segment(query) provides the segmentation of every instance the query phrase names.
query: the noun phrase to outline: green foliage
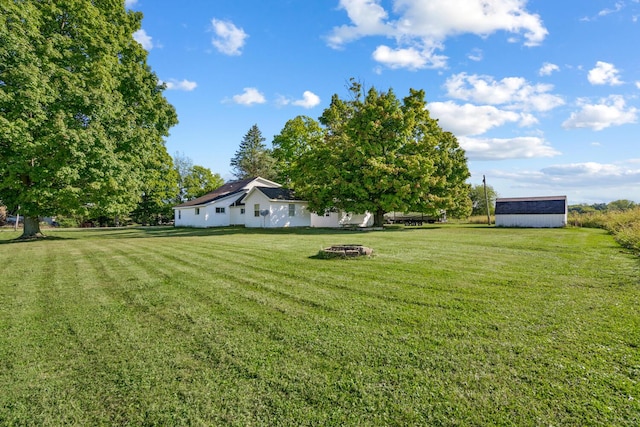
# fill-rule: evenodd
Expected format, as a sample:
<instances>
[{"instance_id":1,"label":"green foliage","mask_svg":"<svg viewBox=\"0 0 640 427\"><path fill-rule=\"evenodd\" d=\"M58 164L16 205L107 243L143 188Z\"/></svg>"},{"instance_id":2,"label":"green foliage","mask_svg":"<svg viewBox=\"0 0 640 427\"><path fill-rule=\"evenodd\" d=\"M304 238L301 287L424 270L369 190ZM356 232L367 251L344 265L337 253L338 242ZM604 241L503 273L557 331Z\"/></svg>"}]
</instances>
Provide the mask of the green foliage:
<instances>
[{"instance_id":1,"label":"green foliage","mask_svg":"<svg viewBox=\"0 0 640 427\"><path fill-rule=\"evenodd\" d=\"M272 144L272 155L275 160L275 164L276 178L278 182L292 184L300 181L304 177L294 175L301 172L298 163L303 154L322 144L325 134L323 129L318 122L311 118L306 116L299 116L287 122L281 132L274 137Z\"/></svg>"},{"instance_id":2,"label":"green foliage","mask_svg":"<svg viewBox=\"0 0 640 427\"><path fill-rule=\"evenodd\" d=\"M187 200L199 197L218 188L224 184L224 181L220 175L212 173L210 169L198 165L194 165L183 179L183 183L185 191L185 196Z\"/></svg>"},{"instance_id":3,"label":"green foliage","mask_svg":"<svg viewBox=\"0 0 640 427\"><path fill-rule=\"evenodd\" d=\"M625 211L630 210L636 207L636 203L632 201L624 199L619 200L613 201L607 204L607 209L610 211Z\"/></svg>"},{"instance_id":4,"label":"green foliage","mask_svg":"<svg viewBox=\"0 0 640 427\"><path fill-rule=\"evenodd\" d=\"M254 124L243 138L239 148L230 162L235 176L239 179L245 179L259 176L266 179L274 179L276 175L275 168L275 161L270 152L264 144L265 139L257 125L258 124Z\"/></svg>"},{"instance_id":5,"label":"green foliage","mask_svg":"<svg viewBox=\"0 0 640 427\"><path fill-rule=\"evenodd\" d=\"M197 197L201 196L218 188L225 183L218 173L214 173L209 169L198 165L194 165L191 159L183 154L176 152L173 158L174 165L174 172L177 176L178 184L178 194L173 200L175 204L179 204Z\"/></svg>"},{"instance_id":6,"label":"green foliage","mask_svg":"<svg viewBox=\"0 0 640 427\"><path fill-rule=\"evenodd\" d=\"M595 229L507 229L441 225L431 228L366 233L320 230L181 229L150 227L91 230L51 230L48 242L9 243L14 231L0 231L0 256L4 261L0 291L0 425L35 425L360 426L640 426L638 276L638 258L621 251L604 231ZM312 258L318 248L355 242L373 248L377 256L352 262L332 262Z\"/></svg>"},{"instance_id":7,"label":"green foliage","mask_svg":"<svg viewBox=\"0 0 640 427\"><path fill-rule=\"evenodd\" d=\"M495 201L498 196L498 194L492 186L488 185L486 187L486 197L485 194L485 190L484 185L480 184L481 185L475 185L471 187L469 196L472 203L472 211L471 215L476 216L480 216L484 215L484 221L486 224L487 206L487 199L488 197L490 215L494 215L495 211Z\"/></svg>"},{"instance_id":8,"label":"green foliage","mask_svg":"<svg viewBox=\"0 0 640 427\"><path fill-rule=\"evenodd\" d=\"M149 166L146 170L148 175L142 186L143 191L141 199L136 207L131 214L132 219L137 223L142 224L156 225L166 223L173 219L173 212L172 207L179 194L179 189L178 174L173 164L172 159L165 150L157 150L157 156Z\"/></svg>"},{"instance_id":9,"label":"green foliage","mask_svg":"<svg viewBox=\"0 0 640 427\"><path fill-rule=\"evenodd\" d=\"M311 209L317 213L332 208L359 213L367 211L374 213L376 225L382 225L384 213L393 211L435 213L443 209L452 217L468 215L471 209L466 180L469 176L464 152L453 135L443 131L429 115L424 98L424 92L411 89L409 95L400 102L392 91L379 93L374 87L365 94L360 84L351 80L351 100L343 100L334 95L329 106L319 119L324 127L324 136L314 127L312 132L308 132L313 138L305 137L305 131L293 132L295 142L300 135L306 142L291 145L305 148L296 152L297 158L289 163L294 171L290 172L292 184L300 196L308 201Z\"/></svg>"},{"instance_id":10,"label":"green foliage","mask_svg":"<svg viewBox=\"0 0 640 427\"><path fill-rule=\"evenodd\" d=\"M65 0L45 1L25 0L21 1L4 1L0 24L0 160L0 195L7 204L19 207L28 218L66 214L117 216L130 212L140 200L150 164L165 150L163 138L177 121L175 111L163 96L157 77L146 64L146 52L131 36L140 28L141 14L124 10L124 3L115 1ZM25 234L40 232L25 226Z\"/></svg>"}]
</instances>

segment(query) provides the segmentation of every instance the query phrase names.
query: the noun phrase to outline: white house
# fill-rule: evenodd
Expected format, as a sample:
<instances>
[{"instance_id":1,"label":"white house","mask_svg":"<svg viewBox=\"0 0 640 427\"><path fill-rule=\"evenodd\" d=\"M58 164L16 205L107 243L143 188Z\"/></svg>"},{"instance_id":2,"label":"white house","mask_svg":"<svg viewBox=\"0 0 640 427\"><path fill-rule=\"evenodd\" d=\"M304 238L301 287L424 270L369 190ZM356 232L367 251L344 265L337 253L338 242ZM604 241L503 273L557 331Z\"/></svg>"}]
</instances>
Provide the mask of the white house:
<instances>
[{"instance_id":1,"label":"white house","mask_svg":"<svg viewBox=\"0 0 640 427\"><path fill-rule=\"evenodd\" d=\"M294 192L288 189L268 187L255 186L242 198L241 202L246 209L244 226L254 228L309 227L311 224L311 214L308 209L305 201L300 200L295 197Z\"/></svg>"},{"instance_id":2,"label":"white house","mask_svg":"<svg viewBox=\"0 0 640 427\"><path fill-rule=\"evenodd\" d=\"M202 228L235 225L244 225L246 216L245 207L240 201L253 187L259 186L263 187L280 188L280 184L258 177L242 180L229 182L212 192L174 207L174 225L178 226Z\"/></svg>"},{"instance_id":3,"label":"white house","mask_svg":"<svg viewBox=\"0 0 640 427\"><path fill-rule=\"evenodd\" d=\"M240 225L255 228L310 227L336 228L347 227L370 227L373 223L373 217L370 213L358 214L339 212L328 212L324 215L318 215L309 211L307 202L296 198L294 192L272 181L258 177L237 181L229 182L212 192L174 207L174 224L178 227L192 227L201 228Z\"/></svg>"},{"instance_id":4,"label":"white house","mask_svg":"<svg viewBox=\"0 0 640 427\"><path fill-rule=\"evenodd\" d=\"M546 197L501 198L496 199L495 214L495 225L505 227L523 227L544 228L563 227L567 225L567 213L568 209L566 196L548 196Z\"/></svg>"}]
</instances>

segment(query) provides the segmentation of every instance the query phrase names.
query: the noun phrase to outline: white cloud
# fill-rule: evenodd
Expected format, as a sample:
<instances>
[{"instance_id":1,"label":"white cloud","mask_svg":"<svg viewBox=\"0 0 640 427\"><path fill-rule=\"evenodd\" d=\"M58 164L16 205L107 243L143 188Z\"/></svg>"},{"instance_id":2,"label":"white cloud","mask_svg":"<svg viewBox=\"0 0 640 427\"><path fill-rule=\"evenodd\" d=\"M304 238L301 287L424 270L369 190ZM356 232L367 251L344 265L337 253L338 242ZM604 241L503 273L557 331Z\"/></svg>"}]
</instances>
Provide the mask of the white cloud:
<instances>
[{"instance_id":1,"label":"white cloud","mask_svg":"<svg viewBox=\"0 0 640 427\"><path fill-rule=\"evenodd\" d=\"M320 104L321 100L317 95L310 91L304 91L302 99L297 100L293 100L288 97L280 95L275 101L276 105L281 107L289 105L299 106L305 108L309 109L314 107Z\"/></svg>"},{"instance_id":2,"label":"white cloud","mask_svg":"<svg viewBox=\"0 0 640 427\"><path fill-rule=\"evenodd\" d=\"M606 62L598 61L596 64L595 68L591 69L588 74L588 80L591 84L596 85L609 85L613 86L622 84L618 77L619 72L614 65Z\"/></svg>"},{"instance_id":3,"label":"white cloud","mask_svg":"<svg viewBox=\"0 0 640 427\"><path fill-rule=\"evenodd\" d=\"M561 154L547 143L544 139L537 137L520 137L504 139L498 138L472 138L463 136L458 138L461 147L465 150L467 157L471 160L496 160L519 159L526 159L544 157L552 157Z\"/></svg>"},{"instance_id":4,"label":"white cloud","mask_svg":"<svg viewBox=\"0 0 640 427\"><path fill-rule=\"evenodd\" d=\"M640 89L640 81L636 81L635 84L636 88Z\"/></svg>"},{"instance_id":5,"label":"white cloud","mask_svg":"<svg viewBox=\"0 0 640 427\"><path fill-rule=\"evenodd\" d=\"M440 126L444 129L451 132L457 136L469 136L482 134L495 127L501 126L507 123L514 123L518 122L523 126L528 126L537 123L537 119L531 115L518 113L511 111L501 110L493 106L477 106L470 104L459 105L451 101L445 102L434 102L428 104L428 108L432 116L438 119Z\"/></svg>"},{"instance_id":6,"label":"white cloud","mask_svg":"<svg viewBox=\"0 0 640 427\"><path fill-rule=\"evenodd\" d=\"M539 16L528 12L524 7L527 2L520 0L394 0L392 8L393 16L381 5L381 0L340 0L340 8L346 11L352 24L334 28L328 38L328 43L331 47L340 48L352 41L363 37L380 36L395 39L397 45L393 47L379 46L373 58L395 68L404 67L412 69L431 67L444 67L446 57L435 55L435 50L442 50L444 41L449 37L469 33L484 37L499 31L503 31L524 36L526 46L540 45L548 33Z\"/></svg>"},{"instance_id":7,"label":"white cloud","mask_svg":"<svg viewBox=\"0 0 640 427\"><path fill-rule=\"evenodd\" d=\"M599 131L611 126L615 126L637 122L638 115L638 109L634 107L627 107L624 98L618 95L613 95L605 99L600 100L599 104L589 104L583 101L578 102L581 106L581 110L577 112L573 112L570 116L562 125L565 129L588 128L595 131Z\"/></svg>"},{"instance_id":8,"label":"white cloud","mask_svg":"<svg viewBox=\"0 0 640 427\"><path fill-rule=\"evenodd\" d=\"M616 13L622 10L624 6L624 2L619 1L615 3L614 9L604 9L598 12L598 16L605 16L614 13Z\"/></svg>"},{"instance_id":9,"label":"white cloud","mask_svg":"<svg viewBox=\"0 0 640 427\"><path fill-rule=\"evenodd\" d=\"M244 92L242 94L234 95L232 98L232 102L242 105L250 106L254 104L262 104L266 102L266 99L263 94L255 88L249 87L248 88L244 88Z\"/></svg>"},{"instance_id":10,"label":"white cloud","mask_svg":"<svg viewBox=\"0 0 640 427\"><path fill-rule=\"evenodd\" d=\"M212 21L212 28L215 35L212 41L213 46L217 48L222 53L227 55L236 56L241 54L241 50L245 44L246 39L249 37L242 28L236 27L232 22L214 19Z\"/></svg>"},{"instance_id":11,"label":"white cloud","mask_svg":"<svg viewBox=\"0 0 640 427\"><path fill-rule=\"evenodd\" d=\"M321 99L317 95L310 91L304 91L302 99L294 101L292 104L298 106L309 109L319 105Z\"/></svg>"},{"instance_id":12,"label":"white cloud","mask_svg":"<svg viewBox=\"0 0 640 427\"><path fill-rule=\"evenodd\" d=\"M617 189L620 186L640 184L640 166L635 158L627 161L616 163L609 163L587 162L580 163L558 164L543 168L539 171L524 171L515 173L511 172L496 173L502 178L508 178L515 181L531 184L554 186L569 188L582 187L592 189L613 187Z\"/></svg>"},{"instance_id":13,"label":"white cloud","mask_svg":"<svg viewBox=\"0 0 640 427\"><path fill-rule=\"evenodd\" d=\"M137 3L138 0L125 0L125 6L126 8L130 8L134 7Z\"/></svg>"},{"instance_id":14,"label":"white cloud","mask_svg":"<svg viewBox=\"0 0 640 427\"><path fill-rule=\"evenodd\" d=\"M441 68L445 66L447 57L435 54L433 50L424 50L420 51L414 48L402 48L394 49L384 45L377 47L372 56L376 61L393 69L402 68L406 68L410 70L416 70L426 68Z\"/></svg>"},{"instance_id":15,"label":"white cloud","mask_svg":"<svg viewBox=\"0 0 640 427\"><path fill-rule=\"evenodd\" d=\"M477 62L482 60L483 58L483 52L482 50L478 48L474 48L467 56L470 60L475 61Z\"/></svg>"},{"instance_id":16,"label":"white cloud","mask_svg":"<svg viewBox=\"0 0 640 427\"><path fill-rule=\"evenodd\" d=\"M564 104L564 100L559 96L548 93L554 88L549 84L530 84L522 77L508 77L498 81L489 76L468 75L464 72L452 76L446 80L445 86L450 97L467 101L493 105L507 105L511 108L539 111L548 111Z\"/></svg>"},{"instance_id":17,"label":"white cloud","mask_svg":"<svg viewBox=\"0 0 640 427\"><path fill-rule=\"evenodd\" d=\"M133 33L133 36L134 40L141 44L143 48L147 50L151 50L154 46L153 44L152 37L148 35L144 29L140 29Z\"/></svg>"},{"instance_id":18,"label":"white cloud","mask_svg":"<svg viewBox=\"0 0 640 427\"><path fill-rule=\"evenodd\" d=\"M551 75L553 72L561 70L560 69L556 64L548 63L547 61L546 64L545 62L541 68L540 67L539 74L541 76L546 76Z\"/></svg>"},{"instance_id":19,"label":"white cloud","mask_svg":"<svg viewBox=\"0 0 640 427\"><path fill-rule=\"evenodd\" d=\"M166 84L166 88L169 90L192 91L197 87L197 83L185 79L181 81L174 79L170 79L169 81L163 82Z\"/></svg>"},{"instance_id":20,"label":"white cloud","mask_svg":"<svg viewBox=\"0 0 640 427\"><path fill-rule=\"evenodd\" d=\"M620 162L610 163L587 162L581 163L557 164L537 170L519 170L515 171L497 170L489 172L492 182L503 182L505 187L509 188L512 196L535 195L564 194L568 196L570 204L583 203L597 203L620 199L640 200L640 165L637 158Z\"/></svg>"}]
</instances>

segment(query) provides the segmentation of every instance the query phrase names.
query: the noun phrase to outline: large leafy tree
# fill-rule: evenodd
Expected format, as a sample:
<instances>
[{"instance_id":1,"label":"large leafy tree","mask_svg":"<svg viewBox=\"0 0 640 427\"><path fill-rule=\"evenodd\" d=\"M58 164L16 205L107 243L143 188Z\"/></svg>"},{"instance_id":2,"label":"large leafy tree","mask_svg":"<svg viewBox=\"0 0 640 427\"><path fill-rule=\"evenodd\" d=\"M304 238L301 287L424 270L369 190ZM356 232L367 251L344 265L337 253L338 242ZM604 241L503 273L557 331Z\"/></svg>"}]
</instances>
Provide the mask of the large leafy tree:
<instances>
[{"instance_id":1,"label":"large leafy tree","mask_svg":"<svg viewBox=\"0 0 640 427\"><path fill-rule=\"evenodd\" d=\"M151 169L166 150L163 139L177 120L175 111L162 94L163 88L146 63L146 51L133 38L133 33L140 28L141 14L125 10L122 0L5 0L0 18L0 168L0 197L11 207L19 207L25 218L24 237L39 235L39 217L59 214L88 216L95 215L117 216L130 212L139 201Z\"/></svg>"},{"instance_id":2,"label":"large leafy tree","mask_svg":"<svg viewBox=\"0 0 640 427\"><path fill-rule=\"evenodd\" d=\"M265 139L257 125L258 124L254 124L245 135L242 140L239 147L230 163L233 169L233 174L239 179L243 179L260 176L267 179L271 179L275 178L274 159L270 152L264 143Z\"/></svg>"},{"instance_id":3,"label":"large leafy tree","mask_svg":"<svg viewBox=\"0 0 640 427\"><path fill-rule=\"evenodd\" d=\"M392 91L378 92L374 87L365 93L361 85L352 80L349 100L343 100L334 94L330 105L319 118L326 131L325 139L315 139L310 142L311 148L302 153L298 161L293 184L299 195L309 200L310 208L318 213L331 207L353 212L373 212L376 225L382 225L385 213L392 211L435 213L443 209L456 216L465 216L470 212L469 187L466 181L469 176L465 155L452 134L442 130L428 112L424 98L424 91L411 89L409 95L400 101Z\"/></svg>"},{"instance_id":4,"label":"large leafy tree","mask_svg":"<svg viewBox=\"0 0 640 427\"><path fill-rule=\"evenodd\" d=\"M307 116L298 116L288 121L280 133L274 137L272 144L272 155L275 160L275 166L276 178L279 182L291 184L303 177L294 177L293 175L299 172L298 162L302 155L321 144L324 138L325 132L319 122Z\"/></svg>"}]
</instances>

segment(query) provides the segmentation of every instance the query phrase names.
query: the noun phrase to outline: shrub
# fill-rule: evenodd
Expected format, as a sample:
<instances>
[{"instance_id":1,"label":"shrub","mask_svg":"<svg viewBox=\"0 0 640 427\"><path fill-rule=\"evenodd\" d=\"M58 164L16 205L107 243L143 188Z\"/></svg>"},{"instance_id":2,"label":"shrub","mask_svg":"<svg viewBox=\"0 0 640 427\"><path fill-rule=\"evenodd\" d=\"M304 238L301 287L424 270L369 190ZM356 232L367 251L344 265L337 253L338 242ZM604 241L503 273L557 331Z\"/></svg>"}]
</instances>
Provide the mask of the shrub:
<instances>
[{"instance_id":1,"label":"shrub","mask_svg":"<svg viewBox=\"0 0 640 427\"><path fill-rule=\"evenodd\" d=\"M623 211L593 212L582 214L574 213L570 214L568 220L569 224L580 227L601 228L610 232L621 246L635 251L640 253L640 207L637 207Z\"/></svg>"}]
</instances>

